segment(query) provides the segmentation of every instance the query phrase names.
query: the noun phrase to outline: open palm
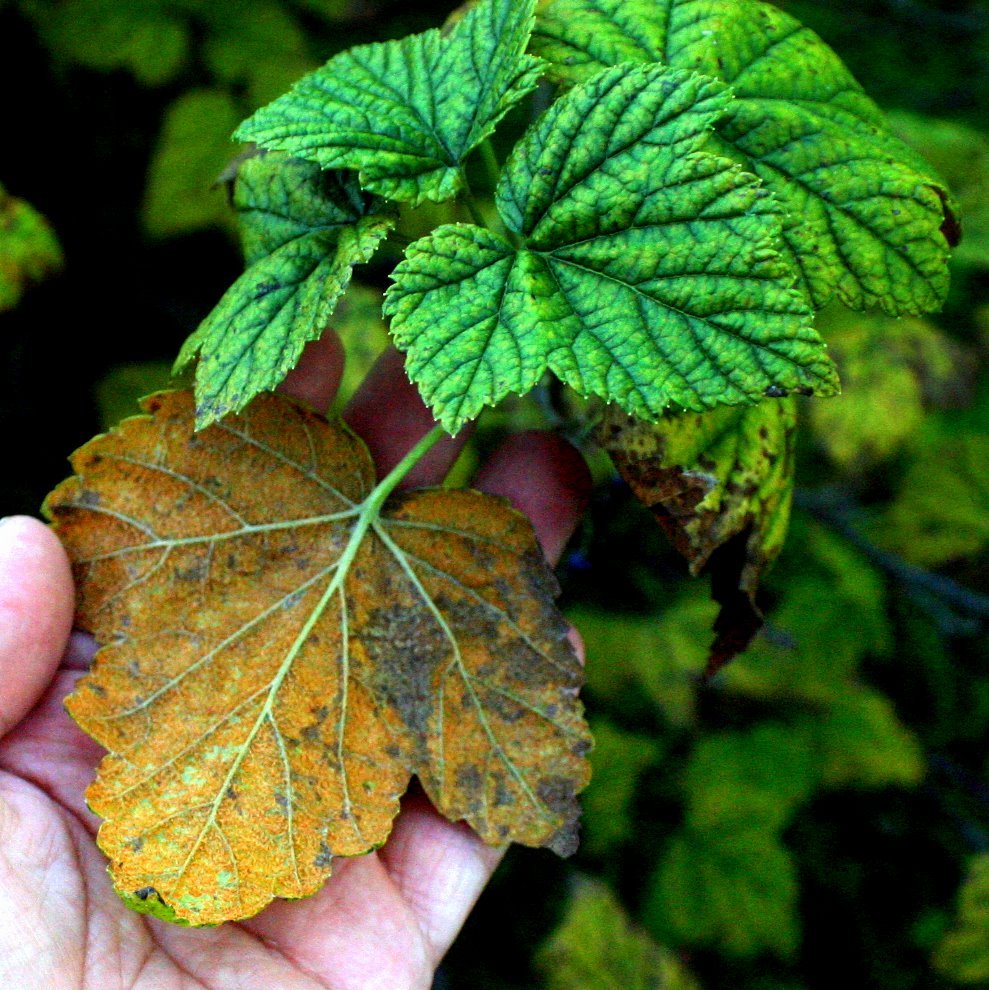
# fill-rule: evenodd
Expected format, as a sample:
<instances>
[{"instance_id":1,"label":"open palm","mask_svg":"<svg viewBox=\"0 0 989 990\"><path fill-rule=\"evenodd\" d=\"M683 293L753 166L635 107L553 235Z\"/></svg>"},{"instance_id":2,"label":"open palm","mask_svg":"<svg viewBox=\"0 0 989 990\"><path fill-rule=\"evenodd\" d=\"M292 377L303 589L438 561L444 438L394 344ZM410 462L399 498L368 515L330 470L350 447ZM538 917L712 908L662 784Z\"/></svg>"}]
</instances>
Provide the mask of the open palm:
<instances>
[{"instance_id":1,"label":"open palm","mask_svg":"<svg viewBox=\"0 0 989 990\"><path fill-rule=\"evenodd\" d=\"M33 519L15 518L0 526L0 979L5 987L45 986L49 990L255 990L424 990L501 856L464 827L441 819L419 792L407 797L388 844L375 854L341 862L320 894L300 903L277 902L249 922L202 930L185 929L131 913L114 894L94 837L98 822L85 807L83 793L103 752L68 719L61 703L88 665L93 645L80 633L69 638L73 608L73 587L67 558L51 531ZM531 517L548 556L555 561L582 512L587 494L586 472L577 454L555 437L531 434L513 439L493 455L474 481L478 488L507 496ZM431 418L405 379L398 355L389 351L348 406L347 419L368 444L383 474L432 426ZM310 349L285 389L321 409L330 404L340 381L342 358L339 342L331 332ZM460 447L452 439L437 447L409 479L413 486L437 482L453 462Z\"/></svg>"}]
</instances>

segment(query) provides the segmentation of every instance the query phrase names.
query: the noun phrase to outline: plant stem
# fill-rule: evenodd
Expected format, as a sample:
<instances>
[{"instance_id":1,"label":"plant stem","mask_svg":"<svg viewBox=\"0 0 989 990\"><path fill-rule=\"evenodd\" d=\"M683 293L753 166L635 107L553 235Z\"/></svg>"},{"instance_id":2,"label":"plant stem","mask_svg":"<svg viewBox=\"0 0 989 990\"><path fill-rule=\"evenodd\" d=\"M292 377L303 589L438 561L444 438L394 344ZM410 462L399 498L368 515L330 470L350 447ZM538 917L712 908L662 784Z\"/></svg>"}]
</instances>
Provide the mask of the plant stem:
<instances>
[{"instance_id":1,"label":"plant stem","mask_svg":"<svg viewBox=\"0 0 989 990\"><path fill-rule=\"evenodd\" d=\"M382 506L395 489L417 465L446 434L442 426L436 425L375 488L363 504L361 513L362 519L366 516L371 516L376 519Z\"/></svg>"}]
</instances>

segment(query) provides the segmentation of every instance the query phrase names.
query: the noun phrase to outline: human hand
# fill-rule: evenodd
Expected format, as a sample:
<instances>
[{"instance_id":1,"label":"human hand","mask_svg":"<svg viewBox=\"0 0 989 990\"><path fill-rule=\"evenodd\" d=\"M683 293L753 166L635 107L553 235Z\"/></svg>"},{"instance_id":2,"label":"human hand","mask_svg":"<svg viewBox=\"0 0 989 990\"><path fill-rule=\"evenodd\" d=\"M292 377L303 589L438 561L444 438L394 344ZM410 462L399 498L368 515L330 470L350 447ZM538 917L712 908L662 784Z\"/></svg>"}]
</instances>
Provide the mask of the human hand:
<instances>
[{"instance_id":1,"label":"human hand","mask_svg":"<svg viewBox=\"0 0 989 990\"><path fill-rule=\"evenodd\" d=\"M94 837L99 822L84 805L83 793L103 752L67 717L61 703L88 666L93 647L87 636L72 635L73 586L68 560L53 533L36 520L17 517L0 526L0 985L15 990L37 985L58 990L425 990L502 854L484 845L466 826L441 819L421 792L407 796L388 843L374 854L340 861L322 892L300 903L277 902L248 922L198 930L180 928L129 911L114 893ZM585 508L590 482L578 453L552 435L527 434L510 439L482 468L473 484L482 490L507 497L531 519L549 560L555 563ZM380 359L344 416L368 444L381 475L388 471L434 423L405 377L399 355L393 350ZM310 348L284 389L318 408L328 408L338 388L343 365L341 344L332 332ZM464 437L440 443L410 476L407 486L437 483L456 459Z\"/></svg>"}]
</instances>

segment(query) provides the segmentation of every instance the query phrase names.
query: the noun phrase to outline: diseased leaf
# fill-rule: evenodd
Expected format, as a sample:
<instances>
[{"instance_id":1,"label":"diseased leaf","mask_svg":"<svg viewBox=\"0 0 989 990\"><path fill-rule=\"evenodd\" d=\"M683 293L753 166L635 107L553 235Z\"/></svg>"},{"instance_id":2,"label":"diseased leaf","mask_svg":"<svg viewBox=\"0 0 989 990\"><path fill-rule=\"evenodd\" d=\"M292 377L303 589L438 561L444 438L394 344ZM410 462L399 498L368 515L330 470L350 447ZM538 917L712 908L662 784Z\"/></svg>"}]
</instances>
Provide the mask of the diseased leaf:
<instances>
[{"instance_id":1,"label":"diseased leaf","mask_svg":"<svg viewBox=\"0 0 989 990\"><path fill-rule=\"evenodd\" d=\"M933 965L937 971L955 982L965 984L983 984L989 980L989 854L984 853L971 858L967 875L958 897L958 915L954 927L947 934L937 949L933 959Z\"/></svg>"},{"instance_id":2,"label":"diseased leaf","mask_svg":"<svg viewBox=\"0 0 989 990\"><path fill-rule=\"evenodd\" d=\"M228 137L241 115L231 95L219 89L198 89L186 92L168 107L150 164L142 213L143 228L154 238L165 238L211 227L223 227L229 216L228 199L218 187L218 179L238 150Z\"/></svg>"},{"instance_id":3,"label":"diseased leaf","mask_svg":"<svg viewBox=\"0 0 989 990\"><path fill-rule=\"evenodd\" d=\"M247 269L184 346L175 367L180 370L199 354L196 378L197 428L202 429L231 412L239 412L260 392L275 388L297 363L306 343L320 337L350 281L354 265L367 261L395 223L395 214L381 201L362 193L353 175L323 171L318 166L277 155L263 155L240 163L233 199L240 216Z\"/></svg>"},{"instance_id":4,"label":"diseased leaf","mask_svg":"<svg viewBox=\"0 0 989 990\"><path fill-rule=\"evenodd\" d=\"M334 57L325 66L304 78L288 93L253 115L237 132L238 138L318 163L321 167L358 170L364 188L387 197L416 205L425 200L440 201L454 197L464 187L463 164L468 155L489 136L506 112L537 85L542 62L525 53L533 20L534 0L485 0L467 14L445 38L437 29L395 41L357 47Z\"/></svg>"},{"instance_id":5,"label":"diseased leaf","mask_svg":"<svg viewBox=\"0 0 989 990\"><path fill-rule=\"evenodd\" d=\"M63 265L62 252L54 233L45 218L26 202L12 196L0 184L0 312L17 306L26 288L58 271Z\"/></svg>"},{"instance_id":6,"label":"diseased leaf","mask_svg":"<svg viewBox=\"0 0 989 990\"><path fill-rule=\"evenodd\" d=\"M149 413L86 445L73 459L76 475L54 492L45 506L74 561L80 592L78 620L103 645L90 672L66 703L80 725L109 750L87 799L104 821L99 836L119 891L131 898L152 887L149 909L200 926L253 915L273 898L312 895L330 874L333 857L364 854L384 843L411 775L416 773L435 806L449 818L468 820L489 844L517 841L569 854L576 847L576 793L586 785L589 738L576 694L582 674L553 601L557 589L528 522L504 502L475 492L431 490L393 497L379 517L367 507L374 477L371 459L358 437L279 396L263 395L244 413L196 435L192 394L178 391L146 400Z\"/></svg>"},{"instance_id":7,"label":"diseased leaf","mask_svg":"<svg viewBox=\"0 0 989 990\"><path fill-rule=\"evenodd\" d=\"M957 239L957 228L943 183L924 161L892 134L882 114L829 47L786 13L758 0L553 0L541 9L532 48L551 63L558 79L580 83L602 68L624 62L659 62L712 75L729 83L736 98L720 122L718 146L760 177L785 210L784 236L788 257L815 306L823 306L835 294L850 307L880 306L891 314L935 311L943 305L948 287L948 249Z\"/></svg>"},{"instance_id":8,"label":"diseased leaf","mask_svg":"<svg viewBox=\"0 0 989 990\"><path fill-rule=\"evenodd\" d=\"M748 407L733 407L699 415L669 416L654 424L641 422L609 408L599 430L599 439L640 501L648 506L695 573L711 572L713 596L723 607L714 627L718 635L711 652L708 672L714 673L747 647L763 621L756 599L760 580L775 560L785 542L793 493L793 449L797 413L792 399L773 399Z\"/></svg>"},{"instance_id":9,"label":"diseased leaf","mask_svg":"<svg viewBox=\"0 0 989 990\"><path fill-rule=\"evenodd\" d=\"M398 346L408 352L408 372L447 429L451 431L512 392L526 393L548 369L583 395L596 393L640 417L654 419L673 403L698 412L718 405L753 402L771 388L836 391L836 376L787 265L774 249L781 225L774 205L755 179L721 157L698 153L708 141L710 128L730 103L730 92L716 81L656 66L603 71L556 102L513 151L496 192L499 213L520 247L491 231L468 225L445 225L410 247L387 294L386 308Z\"/></svg>"},{"instance_id":10,"label":"diseased leaf","mask_svg":"<svg viewBox=\"0 0 989 990\"><path fill-rule=\"evenodd\" d=\"M539 952L536 962L547 977L546 990L690 990L696 990L697 984L671 953L657 945L646 933L634 927L621 904L612 892L600 882L580 880L563 921Z\"/></svg>"},{"instance_id":11,"label":"diseased leaf","mask_svg":"<svg viewBox=\"0 0 989 990\"><path fill-rule=\"evenodd\" d=\"M669 945L713 945L728 956L753 957L766 949L786 958L792 957L800 942L800 921L798 913L798 875L792 856L774 834L757 829L724 834L719 839L703 837L686 830L670 842L658 870L653 878L647 901L645 919L651 931Z\"/></svg>"}]
</instances>

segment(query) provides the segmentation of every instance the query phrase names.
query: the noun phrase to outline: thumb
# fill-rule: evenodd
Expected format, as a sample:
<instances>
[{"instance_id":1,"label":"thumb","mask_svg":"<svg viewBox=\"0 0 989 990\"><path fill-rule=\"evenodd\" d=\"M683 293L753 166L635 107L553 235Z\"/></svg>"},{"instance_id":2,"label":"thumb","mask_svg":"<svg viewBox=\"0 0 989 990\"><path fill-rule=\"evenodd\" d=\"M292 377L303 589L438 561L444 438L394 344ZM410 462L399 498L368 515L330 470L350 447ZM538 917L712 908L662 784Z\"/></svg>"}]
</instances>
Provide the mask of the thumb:
<instances>
[{"instance_id":1,"label":"thumb","mask_svg":"<svg viewBox=\"0 0 989 990\"><path fill-rule=\"evenodd\" d=\"M39 699L52 678L68 642L73 618L74 596L71 571L67 555L56 537L43 523L28 517L11 517L0 521L0 739L20 722Z\"/></svg>"}]
</instances>

